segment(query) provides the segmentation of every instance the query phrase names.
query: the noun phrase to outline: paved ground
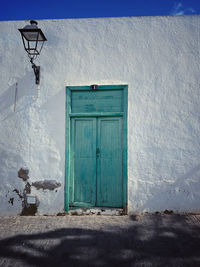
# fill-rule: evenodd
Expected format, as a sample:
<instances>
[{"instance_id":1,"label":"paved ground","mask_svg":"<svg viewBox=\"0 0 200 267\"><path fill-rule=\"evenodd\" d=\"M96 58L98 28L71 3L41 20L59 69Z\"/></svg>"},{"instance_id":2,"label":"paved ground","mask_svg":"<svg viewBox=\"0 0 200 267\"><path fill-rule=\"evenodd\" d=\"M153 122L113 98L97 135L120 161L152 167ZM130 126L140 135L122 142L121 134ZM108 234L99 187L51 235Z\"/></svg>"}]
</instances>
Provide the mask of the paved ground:
<instances>
[{"instance_id":1,"label":"paved ground","mask_svg":"<svg viewBox=\"0 0 200 267\"><path fill-rule=\"evenodd\" d=\"M0 217L0 266L68 266L151 266L172 266L176 267L181 266L200 266L200 215L185 215L187 216L158 214L156 215L124 216L48 216L22 217Z\"/></svg>"}]
</instances>

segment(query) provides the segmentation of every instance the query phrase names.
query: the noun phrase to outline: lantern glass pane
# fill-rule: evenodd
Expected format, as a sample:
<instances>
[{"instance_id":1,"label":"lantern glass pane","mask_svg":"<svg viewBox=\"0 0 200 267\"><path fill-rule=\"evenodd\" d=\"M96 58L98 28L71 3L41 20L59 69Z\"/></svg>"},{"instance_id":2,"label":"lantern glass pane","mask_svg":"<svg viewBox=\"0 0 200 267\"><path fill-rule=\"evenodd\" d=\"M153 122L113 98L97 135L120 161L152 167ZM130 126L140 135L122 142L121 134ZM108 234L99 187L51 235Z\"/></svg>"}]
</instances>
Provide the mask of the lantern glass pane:
<instances>
[{"instance_id":1,"label":"lantern glass pane","mask_svg":"<svg viewBox=\"0 0 200 267\"><path fill-rule=\"evenodd\" d=\"M31 41L36 41L38 37L38 32L23 32L24 37L28 40Z\"/></svg>"},{"instance_id":2,"label":"lantern glass pane","mask_svg":"<svg viewBox=\"0 0 200 267\"><path fill-rule=\"evenodd\" d=\"M38 48L37 50L36 43L38 42L32 41L33 42L27 41L23 36L25 50L26 50L29 55L38 55L39 53Z\"/></svg>"},{"instance_id":3,"label":"lantern glass pane","mask_svg":"<svg viewBox=\"0 0 200 267\"><path fill-rule=\"evenodd\" d=\"M42 49L44 42L38 42L37 47L37 51L40 53Z\"/></svg>"},{"instance_id":4,"label":"lantern glass pane","mask_svg":"<svg viewBox=\"0 0 200 267\"><path fill-rule=\"evenodd\" d=\"M40 41L43 41L44 40L43 37L40 32L34 32L36 31L32 32L23 32L24 37L28 40L31 41L38 41L36 40Z\"/></svg>"}]
</instances>

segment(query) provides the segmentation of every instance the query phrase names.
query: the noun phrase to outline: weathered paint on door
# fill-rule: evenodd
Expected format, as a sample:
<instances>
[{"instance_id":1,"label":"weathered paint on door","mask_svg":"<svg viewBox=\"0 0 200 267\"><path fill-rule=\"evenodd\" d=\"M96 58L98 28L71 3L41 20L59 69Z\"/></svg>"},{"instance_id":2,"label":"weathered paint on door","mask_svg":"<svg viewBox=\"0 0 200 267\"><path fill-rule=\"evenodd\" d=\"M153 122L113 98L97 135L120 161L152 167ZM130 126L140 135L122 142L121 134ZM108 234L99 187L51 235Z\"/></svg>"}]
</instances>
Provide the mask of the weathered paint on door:
<instances>
[{"instance_id":1,"label":"weathered paint on door","mask_svg":"<svg viewBox=\"0 0 200 267\"><path fill-rule=\"evenodd\" d=\"M97 155L97 206L108 207L122 207L123 203L123 186L122 163L122 118L116 118L109 117L105 118L99 118L97 123L98 127L97 141L97 145L99 152Z\"/></svg>"},{"instance_id":2,"label":"weathered paint on door","mask_svg":"<svg viewBox=\"0 0 200 267\"><path fill-rule=\"evenodd\" d=\"M96 190L95 192L96 184L96 118L72 118L71 122L72 126L71 128L72 130L72 153L73 157L72 162L71 177L72 177L71 181L70 192L71 196L70 198L72 206L94 206L96 201Z\"/></svg>"},{"instance_id":3,"label":"weathered paint on door","mask_svg":"<svg viewBox=\"0 0 200 267\"><path fill-rule=\"evenodd\" d=\"M126 213L127 205L127 107L128 85L100 85L96 91L92 90L90 86L72 86L66 87L66 174L65 197L65 210L68 211L70 207L89 207L93 206L106 207L123 207Z\"/></svg>"},{"instance_id":4,"label":"weathered paint on door","mask_svg":"<svg viewBox=\"0 0 200 267\"><path fill-rule=\"evenodd\" d=\"M71 206L90 206L113 207L123 207L123 187L122 164L122 118L109 117L101 118L95 117L97 118L72 118L71 122L72 126L72 148L73 154L70 192L71 196Z\"/></svg>"}]
</instances>

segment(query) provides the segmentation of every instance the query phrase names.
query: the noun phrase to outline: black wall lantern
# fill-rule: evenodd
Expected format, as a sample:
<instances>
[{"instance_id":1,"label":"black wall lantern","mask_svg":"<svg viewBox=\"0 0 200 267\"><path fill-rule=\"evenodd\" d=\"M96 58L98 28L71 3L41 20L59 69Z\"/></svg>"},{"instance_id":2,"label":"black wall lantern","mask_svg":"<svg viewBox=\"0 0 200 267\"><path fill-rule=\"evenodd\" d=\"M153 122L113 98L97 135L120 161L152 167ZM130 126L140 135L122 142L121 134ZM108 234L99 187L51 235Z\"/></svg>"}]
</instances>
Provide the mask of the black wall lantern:
<instances>
[{"instance_id":1,"label":"black wall lantern","mask_svg":"<svg viewBox=\"0 0 200 267\"><path fill-rule=\"evenodd\" d=\"M40 66L36 66L33 62L40 53L42 49L44 42L47 41L47 40L41 29L40 30L37 26L38 23L36 21L32 20L30 21L30 25L26 25L23 29L19 29L20 32L22 37L24 48L28 54L33 69L35 74L35 80L36 84L39 84L40 80Z\"/></svg>"}]
</instances>

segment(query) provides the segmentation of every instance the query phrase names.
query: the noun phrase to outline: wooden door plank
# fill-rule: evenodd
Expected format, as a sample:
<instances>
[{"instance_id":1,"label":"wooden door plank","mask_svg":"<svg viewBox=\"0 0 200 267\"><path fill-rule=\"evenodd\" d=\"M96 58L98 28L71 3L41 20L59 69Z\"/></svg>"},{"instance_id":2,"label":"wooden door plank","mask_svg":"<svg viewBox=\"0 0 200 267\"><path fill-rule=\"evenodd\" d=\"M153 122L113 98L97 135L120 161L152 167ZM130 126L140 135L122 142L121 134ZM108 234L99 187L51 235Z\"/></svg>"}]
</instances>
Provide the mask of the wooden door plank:
<instances>
[{"instance_id":1,"label":"wooden door plank","mask_svg":"<svg viewBox=\"0 0 200 267\"><path fill-rule=\"evenodd\" d=\"M98 118L98 133L97 144L100 151L99 155L97 159L97 205L103 207L123 207L123 184L122 161L122 118Z\"/></svg>"},{"instance_id":2,"label":"wooden door plank","mask_svg":"<svg viewBox=\"0 0 200 267\"><path fill-rule=\"evenodd\" d=\"M70 206L94 206L96 201L96 118L72 118L72 146L73 150L72 154L73 160L73 166L71 169L71 183L70 187L71 201Z\"/></svg>"}]
</instances>

